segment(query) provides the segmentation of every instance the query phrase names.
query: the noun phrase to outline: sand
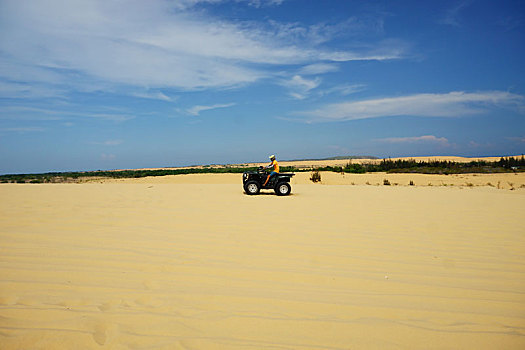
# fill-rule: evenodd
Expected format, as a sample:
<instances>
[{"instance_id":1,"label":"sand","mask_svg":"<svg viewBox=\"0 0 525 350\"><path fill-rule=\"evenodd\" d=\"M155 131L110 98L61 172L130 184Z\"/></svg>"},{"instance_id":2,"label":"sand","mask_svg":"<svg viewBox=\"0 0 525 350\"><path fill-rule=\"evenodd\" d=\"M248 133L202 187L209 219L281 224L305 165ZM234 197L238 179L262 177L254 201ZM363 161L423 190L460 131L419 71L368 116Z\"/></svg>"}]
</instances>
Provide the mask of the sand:
<instances>
[{"instance_id":1,"label":"sand","mask_svg":"<svg viewBox=\"0 0 525 350\"><path fill-rule=\"evenodd\" d=\"M412 183L416 186L436 186L465 188L466 187L489 187L501 189L525 190L525 173L479 174L432 175L422 174L388 174L383 172L360 174L347 174L331 172L320 172L322 185L364 185L383 186L385 179L393 186L408 186ZM179 175L156 177L148 177L133 179L96 179L86 178L81 180L88 183L116 183L169 184L240 184L240 174L191 174L189 175ZM297 172L291 181L292 185L312 183L310 179L312 172Z\"/></svg>"},{"instance_id":2,"label":"sand","mask_svg":"<svg viewBox=\"0 0 525 350\"><path fill-rule=\"evenodd\" d=\"M422 175L344 175L322 172L323 184L311 184L306 173L295 176L291 196L279 198L270 192L254 197L242 194L240 174L194 175L82 184L0 185L0 349L521 349L525 348L525 233L523 222L525 194L523 175L505 174L464 177L438 176L439 180ZM512 182L514 190L485 185ZM384 176L401 184L382 186ZM459 185L479 179L479 185ZM418 186L406 185L410 177Z\"/></svg>"}]
</instances>

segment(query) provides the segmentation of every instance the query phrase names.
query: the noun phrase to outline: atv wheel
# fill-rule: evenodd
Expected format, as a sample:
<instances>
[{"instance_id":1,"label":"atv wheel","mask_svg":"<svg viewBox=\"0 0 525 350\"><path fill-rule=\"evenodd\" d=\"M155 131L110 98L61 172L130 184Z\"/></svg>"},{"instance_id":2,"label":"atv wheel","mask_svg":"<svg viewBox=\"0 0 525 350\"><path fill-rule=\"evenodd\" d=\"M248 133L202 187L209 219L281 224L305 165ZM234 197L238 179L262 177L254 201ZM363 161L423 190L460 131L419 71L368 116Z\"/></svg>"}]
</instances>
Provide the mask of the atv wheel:
<instances>
[{"instance_id":1,"label":"atv wheel","mask_svg":"<svg viewBox=\"0 0 525 350\"><path fill-rule=\"evenodd\" d=\"M275 193L280 196L282 196L289 195L291 191L291 188L289 184L285 182L281 182L280 184L279 182L275 188Z\"/></svg>"},{"instance_id":2,"label":"atv wheel","mask_svg":"<svg viewBox=\"0 0 525 350\"><path fill-rule=\"evenodd\" d=\"M260 189L260 185L255 181L250 181L246 183L244 187L246 194L251 195L255 195L259 193Z\"/></svg>"}]
</instances>

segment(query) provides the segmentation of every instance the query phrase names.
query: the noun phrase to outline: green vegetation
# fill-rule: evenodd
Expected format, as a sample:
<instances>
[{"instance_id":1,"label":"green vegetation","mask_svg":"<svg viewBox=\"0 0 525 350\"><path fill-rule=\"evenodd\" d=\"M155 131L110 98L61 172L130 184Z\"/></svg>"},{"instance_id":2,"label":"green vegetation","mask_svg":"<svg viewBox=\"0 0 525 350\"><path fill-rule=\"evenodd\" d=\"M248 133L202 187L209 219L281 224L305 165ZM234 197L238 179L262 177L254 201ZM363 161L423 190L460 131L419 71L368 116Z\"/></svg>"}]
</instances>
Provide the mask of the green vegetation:
<instances>
[{"instance_id":1,"label":"green vegetation","mask_svg":"<svg viewBox=\"0 0 525 350\"><path fill-rule=\"evenodd\" d=\"M417 161L413 159L401 160L384 159L378 163L354 164L350 162L346 166L307 168L281 167L281 172L292 172L327 171L343 173L357 173L376 172L399 173L450 174L473 173L525 172L525 156L520 157L503 157L497 162L475 161L463 163L448 161ZM205 173L241 173L256 170L256 167L215 167L205 166L203 167L193 167L174 169L106 171L72 172L55 172L36 174L18 174L0 175L0 183L46 183L77 182L82 180L100 178L112 178L116 179L131 178L137 178L153 176L179 175Z\"/></svg>"},{"instance_id":2,"label":"green vegetation","mask_svg":"<svg viewBox=\"0 0 525 350\"><path fill-rule=\"evenodd\" d=\"M393 173L410 173L441 174L484 173L521 172L525 171L525 158L522 156L516 158L512 157L502 158L497 162L477 161L467 162L463 163L450 161L417 161L413 159L399 160L384 159L378 163L371 163L355 164L350 162L344 167L335 167L329 166L315 168L319 171L328 171L350 173L382 172Z\"/></svg>"},{"instance_id":3,"label":"green vegetation","mask_svg":"<svg viewBox=\"0 0 525 350\"><path fill-rule=\"evenodd\" d=\"M362 164L367 172L409 173L442 174L477 173L524 172L525 170L525 159L523 155L516 158L512 157L502 158L498 161L494 162L480 161L475 161L462 163L450 161L417 161L412 159L404 160L399 160L383 159L379 164Z\"/></svg>"}]
</instances>

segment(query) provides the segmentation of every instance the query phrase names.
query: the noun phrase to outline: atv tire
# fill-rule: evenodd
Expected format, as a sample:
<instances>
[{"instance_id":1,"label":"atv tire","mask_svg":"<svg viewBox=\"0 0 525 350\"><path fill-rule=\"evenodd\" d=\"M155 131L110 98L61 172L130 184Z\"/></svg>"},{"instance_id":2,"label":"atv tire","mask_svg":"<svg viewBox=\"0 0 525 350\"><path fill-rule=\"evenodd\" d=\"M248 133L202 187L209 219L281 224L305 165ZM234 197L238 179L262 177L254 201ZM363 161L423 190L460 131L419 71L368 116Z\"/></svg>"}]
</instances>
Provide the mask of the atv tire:
<instances>
[{"instance_id":1,"label":"atv tire","mask_svg":"<svg viewBox=\"0 0 525 350\"><path fill-rule=\"evenodd\" d=\"M291 192L291 187L288 183L284 182L281 182L277 184L274 189L276 194L279 196L285 196L290 194Z\"/></svg>"},{"instance_id":2,"label":"atv tire","mask_svg":"<svg viewBox=\"0 0 525 350\"><path fill-rule=\"evenodd\" d=\"M254 181L250 181L245 184L244 189L247 195L255 195L259 194L260 190L260 186L258 182Z\"/></svg>"}]
</instances>

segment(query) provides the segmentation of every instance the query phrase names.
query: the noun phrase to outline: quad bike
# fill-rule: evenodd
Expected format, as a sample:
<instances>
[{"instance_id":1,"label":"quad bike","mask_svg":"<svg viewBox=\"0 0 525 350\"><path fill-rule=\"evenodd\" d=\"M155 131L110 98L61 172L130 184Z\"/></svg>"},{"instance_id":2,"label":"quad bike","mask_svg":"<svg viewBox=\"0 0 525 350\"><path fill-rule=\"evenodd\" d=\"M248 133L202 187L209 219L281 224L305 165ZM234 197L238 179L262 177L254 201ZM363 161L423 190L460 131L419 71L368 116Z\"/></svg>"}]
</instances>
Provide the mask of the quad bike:
<instances>
[{"instance_id":1,"label":"quad bike","mask_svg":"<svg viewBox=\"0 0 525 350\"><path fill-rule=\"evenodd\" d=\"M269 174L263 167L259 167L258 171L247 171L243 173L243 187L246 194L250 195L254 195L259 194L261 189L273 189L277 195L281 196L285 196L291 194L291 187L289 183L291 178L296 174L292 173L279 173L271 178L265 186L263 186Z\"/></svg>"}]
</instances>

